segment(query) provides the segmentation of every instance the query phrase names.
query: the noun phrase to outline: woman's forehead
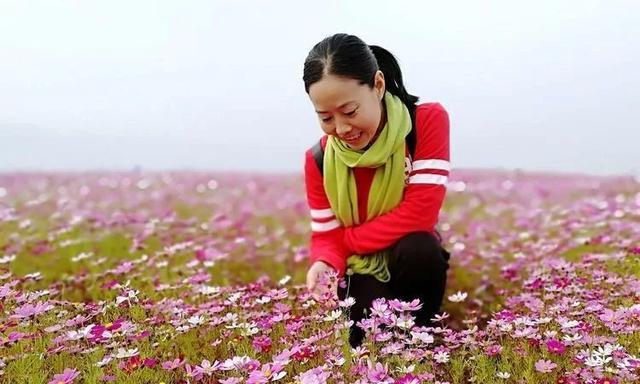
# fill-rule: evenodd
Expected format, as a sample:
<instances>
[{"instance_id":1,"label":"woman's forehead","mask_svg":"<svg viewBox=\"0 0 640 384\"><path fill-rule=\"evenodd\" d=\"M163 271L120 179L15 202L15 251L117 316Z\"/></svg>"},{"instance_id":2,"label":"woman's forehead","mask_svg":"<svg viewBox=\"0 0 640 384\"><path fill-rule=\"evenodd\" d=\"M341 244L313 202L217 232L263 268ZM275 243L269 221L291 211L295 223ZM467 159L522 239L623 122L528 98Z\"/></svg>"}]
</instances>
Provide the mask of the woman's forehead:
<instances>
[{"instance_id":1,"label":"woman's forehead","mask_svg":"<svg viewBox=\"0 0 640 384\"><path fill-rule=\"evenodd\" d=\"M322 79L309 87L309 95L317 112L325 112L342 107L351 102L357 102L362 96L364 86L358 84L357 80L340 78L333 76L326 76Z\"/></svg>"}]
</instances>

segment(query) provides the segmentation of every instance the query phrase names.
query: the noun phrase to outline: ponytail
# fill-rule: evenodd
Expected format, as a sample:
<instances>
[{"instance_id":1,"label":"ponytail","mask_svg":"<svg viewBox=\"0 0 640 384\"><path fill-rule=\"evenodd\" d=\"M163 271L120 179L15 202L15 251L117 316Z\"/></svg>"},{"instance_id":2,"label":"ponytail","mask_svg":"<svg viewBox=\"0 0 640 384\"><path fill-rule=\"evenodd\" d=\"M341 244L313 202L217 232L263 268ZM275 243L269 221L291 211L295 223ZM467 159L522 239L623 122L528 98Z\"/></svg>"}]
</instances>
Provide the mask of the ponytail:
<instances>
[{"instance_id":1,"label":"ponytail","mask_svg":"<svg viewBox=\"0 0 640 384\"><path fill-rule=\"evenodd\" d=\"M388 50L376 45L368 45L376 59L379 69L384 73L385 84L386 90L399 97L401 100L407 107L413 119L415 110L419 97L408 93L403 83L401 70L396 58Z\"/></svg>"}]
</instances>

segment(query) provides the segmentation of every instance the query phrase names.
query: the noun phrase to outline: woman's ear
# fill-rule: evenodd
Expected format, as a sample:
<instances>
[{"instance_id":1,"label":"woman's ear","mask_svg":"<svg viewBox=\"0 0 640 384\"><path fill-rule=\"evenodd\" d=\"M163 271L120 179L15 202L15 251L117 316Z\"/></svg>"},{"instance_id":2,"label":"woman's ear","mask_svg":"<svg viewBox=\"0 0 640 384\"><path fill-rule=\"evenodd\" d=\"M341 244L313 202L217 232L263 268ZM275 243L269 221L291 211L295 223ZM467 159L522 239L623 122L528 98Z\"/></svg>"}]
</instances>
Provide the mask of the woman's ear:
<instances>
[{"instance_id":1,"label":"woman's ear","mask_svg":"<svg viewBox=\"0 0 640 384\"><path fill-rule=\"evenodd\" d=\"M375 75L374 86L378 95L379 100L381 100L384 98L385 88L385 81L383 72L379 70L378 69Z\"/></svg>"}]
</instances>

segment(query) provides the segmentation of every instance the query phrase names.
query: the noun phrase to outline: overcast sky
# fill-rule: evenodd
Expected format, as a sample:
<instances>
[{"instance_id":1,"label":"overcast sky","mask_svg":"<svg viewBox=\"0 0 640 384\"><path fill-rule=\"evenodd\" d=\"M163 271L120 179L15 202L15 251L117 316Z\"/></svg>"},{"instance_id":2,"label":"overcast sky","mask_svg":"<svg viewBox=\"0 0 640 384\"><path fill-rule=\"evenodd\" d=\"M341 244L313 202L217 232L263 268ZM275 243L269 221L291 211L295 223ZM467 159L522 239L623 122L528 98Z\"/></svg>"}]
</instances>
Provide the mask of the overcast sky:
<instances>
[{"instance_id":1,"label":"overcast sky","mask_svg":"<svg viewBox=\"0 0 640 384\"><path fill-rule=\"evenodd\" d=\"M0 1L0 171L27 170L141 169L188 169L302 172L304 151L323 134L302 82L303 61L314 43L336 32L348 32L391 51L399 59L408 92L421 96L421 102L438 101L448 110L451 123L451 161L454 168L494 168L613 174L640 173L640 2L634 1L374 1L108 1Z\"/></svg>"}]
</instances>

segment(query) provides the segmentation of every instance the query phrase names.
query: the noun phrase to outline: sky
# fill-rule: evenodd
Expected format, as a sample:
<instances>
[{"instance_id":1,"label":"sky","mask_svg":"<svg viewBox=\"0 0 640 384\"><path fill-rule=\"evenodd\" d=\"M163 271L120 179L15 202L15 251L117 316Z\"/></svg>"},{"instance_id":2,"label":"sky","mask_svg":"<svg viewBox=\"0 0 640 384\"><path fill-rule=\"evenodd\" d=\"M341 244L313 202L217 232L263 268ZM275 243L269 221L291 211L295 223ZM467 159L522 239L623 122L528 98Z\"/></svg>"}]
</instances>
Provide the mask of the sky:
<instances>
[{"instance_id":1,"label":"sky","mask_svg":"<svg viewBox=\"0 0 640 384\"><path fill-rule=\"evenodd\" d=\"M420 102L440 102L449 113L451 169L495 168L611 175L626 174L640 175L640 21L640 1L374 1L128 1L60 1L0 0L0 172L40 170L152 170L179 169L274 172L303 172L304 153L323 133L302 81L303 62L312 46L338 31L357 35L367 43L385 47L398 58L408 92L420 96Z\"/></svg>"}]
</instances>

